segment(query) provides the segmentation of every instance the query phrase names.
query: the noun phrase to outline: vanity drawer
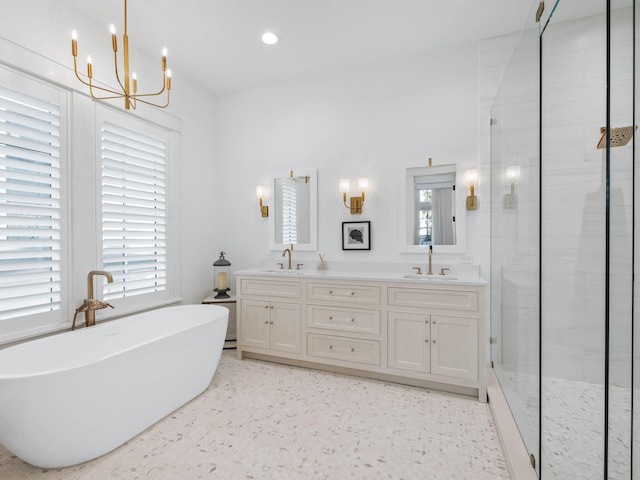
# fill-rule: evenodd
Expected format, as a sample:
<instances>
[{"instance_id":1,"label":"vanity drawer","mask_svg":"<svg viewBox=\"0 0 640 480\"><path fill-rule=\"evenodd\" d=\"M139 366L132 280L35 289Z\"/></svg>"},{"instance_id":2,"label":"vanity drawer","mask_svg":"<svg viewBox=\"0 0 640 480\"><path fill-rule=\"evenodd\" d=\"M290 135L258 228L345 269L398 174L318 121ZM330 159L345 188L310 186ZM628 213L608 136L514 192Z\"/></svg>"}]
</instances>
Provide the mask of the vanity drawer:
<instances>
[{"instance_id":1,"label":"vanity drawer","mask_svg":"<svg viewBox=\"0 0 640 480\"><path fill-rule=\"evenodd\" d=\"M240 290L243 295L252 295L272 297L282 297L295 298L299 299L301 297L302 289L301 282L297 281L283 281L270 279L266 280L247 278L242 278L241 283Z\"/></svg>"},{"instance_id":2,"label":"vanity drawer","mask_svg":"<svg viewBox=\"0 0 640 480\"><path fill-rule=\"evenodd\" d=\"M318 357L375 365L380 365L380 342L373 340L367 340L316 334L308 334L308 355Z\"/></svg>"},{"instance_id":3,"label":"vanity drawer","mask_svg":"<svg viewBox=\"0 0 640 480\"><path fill-rule=\"evenodd\" d=\"M348 332L364 333L374 335L380 335L380 312L372 310L353 309L345 308L338 308L327 306L314 306L308 306L308 327L338 330Z\"/></svg>"},{"instance_id":4,"label":"vanity drawer","mask_svg":"<svg viewBox=\"0 0 640 480\"><path fill-rule=\"evenodd\" d=\"M380 291L380 287L376 286L356 285L354 286L342 284L316 283L309 283L307 287L307 296L308 300L312 300L350 304L380 305Z\"/></svg>"},{"instance_id":5,"label":"vanity drawer","mask_svg":"<svg viewBox=\"0 0 640 480\"><path fill-rule=\"evenodd\" d=\"M424 289L418 289L394 287L388 287L388 305L411 307L426 307L434 309L473 311L478 311L478 301L477 292L472 291L454 290Z\"/></svg>"}]
</instances>

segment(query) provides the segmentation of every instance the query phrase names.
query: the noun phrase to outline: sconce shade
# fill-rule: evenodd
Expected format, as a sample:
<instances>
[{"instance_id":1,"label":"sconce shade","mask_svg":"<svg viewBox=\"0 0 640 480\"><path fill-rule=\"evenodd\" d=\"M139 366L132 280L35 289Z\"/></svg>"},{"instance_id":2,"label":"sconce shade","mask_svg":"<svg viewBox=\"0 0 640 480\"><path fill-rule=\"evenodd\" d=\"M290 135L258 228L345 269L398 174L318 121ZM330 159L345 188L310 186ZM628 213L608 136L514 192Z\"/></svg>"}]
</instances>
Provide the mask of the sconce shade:
<instances>
[{"instance_id":1,"label":"sconce shade","mask_svg":"<svg viewBox=\"0 0 640 480\"><path fill-rule=\"evenodd\" d=\"M259 203L262 217L268 217L268 206L264 205L263 204L263 197L266 196L266 189L263 185L258 185L256 189L257 198L259 199Z\"/></svg>"},{"instance_id":2,"label":"sconce shade","mask_svg":"<svg viewBox=\"0 0 640 480\"><path fill-rule=\"evenodd\" d=\"M342 194L345 207L350 209L351 214L362 214L362 206L365 199L365 195L368 191L368 177L358 177L358 187L361 192L359 196L352 196L350 199L349 205L347 205L347 196L350 192L350 179L346 178L340 178L339 183L339 189Z\"/></svg>"},{"instance_id":3,"label":"sconce shade","mask_svg":"<svg viewBox=\"0 0 640 480\"><path fill-rule=\"evenodd\" d=\"M470 193L466 199L466 210L476 210L478 206L477 196L475 194L475 188L478 183L479 174L477 169L467 169L464 176L465 178L465 183L470 189Z\"/></svg>"}]
</instances>

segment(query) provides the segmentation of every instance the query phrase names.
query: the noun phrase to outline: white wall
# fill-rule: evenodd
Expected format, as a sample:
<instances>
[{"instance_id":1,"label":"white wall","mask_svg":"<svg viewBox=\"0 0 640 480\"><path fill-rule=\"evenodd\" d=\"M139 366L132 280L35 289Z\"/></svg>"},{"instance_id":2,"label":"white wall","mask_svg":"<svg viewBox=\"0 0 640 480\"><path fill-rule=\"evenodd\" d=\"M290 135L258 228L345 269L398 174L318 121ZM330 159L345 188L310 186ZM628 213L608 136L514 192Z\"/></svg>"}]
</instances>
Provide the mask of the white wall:
<instances>
[{"instance_id":1,"label":"white wall","mask_svg":"<svg viewBox=\"0 0 640 480\"><path fill-rule=\"evenodd\" d=\"M168 118L181 131L179 171L174 172L178 177L178 190L170 193L180 200L180 215L172 221L180 221L180 238L175 239L181 246L180 272L182 297L185 303L200 303L212 285L212 264L220 248L221 228L218 217L215 213L220 201L216 187L218 174L216 158L216 99L203 88L183 77L174 69L171 104L166 113L142 106L133 114L152 119L157 116ZM0 21L0 62L86 95L86 90L73 76L70 33L73 28L78 30L80 55L84 72L86 55L90 53L94 61L94 77L108 79L113 71L109 34L104 25L98 25L67 8L65 2L53 2L45 0L33 0L28 2L9 2L4 6ZM146 90L143 78L157 80L149 89L155 89L159 79L159 58L149 59L145 54L134 49L131 57L136 59L140 90ZM76 288L72 295L72 301L80 303L85 293ZM84 218L82 223L72 224L71 229L78 229L93 219ZM74 198L71 202L78 207L82 199Z\"/></svg>"},{"instance_id":2,"label":"white wall","mask_svg":"<svg viewBox=\"0 0 640 480\"><path fill-rule=\"evenodd\" d=\"M257 267L268 255L268 219L261 218L255 193L256 184L269 184L270 178L291 170L313 168L318 170L319 227L318 250L326 255L327 261L427 261L423 256L399 253L398 236L398 216L403 214L403 200L398 198L398 177L407 166L426 166L428 157L433 157L435 164L461 163L466 167L478 167L478 62L477 45L473 44L400 60L354 68L349 70L227 96L219 98L219 153L222 181L219 186L225 202L221 221L225 227L224 242L234 269ZM370 187L362 215L351 215L343 205L337 182L340 177L350 177L353 185L358 176L368 176ZM341 251L341 221L371 220L372 251ZM488 219L489 208L481 208L477 212L463 212L467 220L467 254L480 255L483 249L478 236L483 215ZM295 259L312 266L317 262L317 253L294 252Z\"/></svg>"}]
</instances>

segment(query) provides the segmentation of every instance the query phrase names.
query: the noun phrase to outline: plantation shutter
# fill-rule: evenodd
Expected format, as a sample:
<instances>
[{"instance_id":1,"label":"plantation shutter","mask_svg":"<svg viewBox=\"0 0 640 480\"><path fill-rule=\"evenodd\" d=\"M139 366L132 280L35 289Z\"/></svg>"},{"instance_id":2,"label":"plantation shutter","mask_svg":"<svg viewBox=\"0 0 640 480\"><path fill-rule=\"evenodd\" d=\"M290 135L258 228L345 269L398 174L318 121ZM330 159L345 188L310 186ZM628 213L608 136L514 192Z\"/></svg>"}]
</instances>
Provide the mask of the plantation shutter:
<instances>
[{"instance_id":1,"label":"plantation shutter","mask_svg":"<svg viewBox=\"0 0 640 480\"><path fill-rule=\"evenodd\" d=\"M61 109L59 102L43 99L0 86L0 320L9 319L33 314L61 310L61 206L60 195L61 163L60 159Z\"/></svg>"},{"instance_id":2,"label":"plantation shutter","mask_svg":"<svg viewBox=\"0 0 640 480\"><path fill-rule=\"evenodd\" d=\"M291 184L290 182L284 182L282 188L282 236L284 244L298 244L297 233L297 192L295 184Z\"/></svg>"},{"instance_id":3,"label":"plantation shutter","mask_svg":"<svg viewBox=\"0 0 640 480\"><path fill-rule=\"evenodd\" d=\"M167 162L167 143L159 133L158 138L107 121L102 124L101 138L102 156L102 216L103 268L113 275L113 283L104 285L104 299L109 300L162 291L167 288L167 206L166 202Z\"/></svg>"}]
</instances>

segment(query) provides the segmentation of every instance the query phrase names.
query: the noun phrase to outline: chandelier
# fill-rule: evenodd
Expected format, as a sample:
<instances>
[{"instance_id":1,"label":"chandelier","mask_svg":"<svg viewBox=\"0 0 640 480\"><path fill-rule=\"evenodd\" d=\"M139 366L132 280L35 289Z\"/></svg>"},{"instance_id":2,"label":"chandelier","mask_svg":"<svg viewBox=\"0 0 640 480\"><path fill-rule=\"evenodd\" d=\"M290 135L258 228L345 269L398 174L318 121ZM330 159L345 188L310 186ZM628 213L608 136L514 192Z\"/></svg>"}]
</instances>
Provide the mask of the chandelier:
<instances>
[{"instance_id":1,"label":"chandelier","mask_svg":"<svg viewBox=\"0 0 640 480\"><path fill-rule=\"evenodd\" d=\"M110 27L116 79L120 87L119 91L95 85L93 78L92 63L91 56L87 57L87 73L88 81L84 80L80 75L77 68L77 59L78 51L76 30L72 31L72 51L74 63L74 69L76 76L83 84L88 86L92 99L103 100L123 98L125 103L125 109L136 108L138 102L161 108L165 108L169 105L171 85L171 71L166 68L166 47L162 53L162 86L160 90L154 93L138 93L136 73L130 71L129 58L129 47L127 29L127 0L124 0L123 66L124 75L122 79L118 67L118 45L115 27L112 23ZM166 90L166 102L162 104L153 102L148 98L162 95Z\"/></svg>"}]
</instances>

